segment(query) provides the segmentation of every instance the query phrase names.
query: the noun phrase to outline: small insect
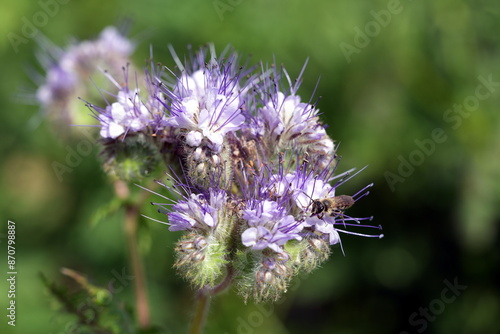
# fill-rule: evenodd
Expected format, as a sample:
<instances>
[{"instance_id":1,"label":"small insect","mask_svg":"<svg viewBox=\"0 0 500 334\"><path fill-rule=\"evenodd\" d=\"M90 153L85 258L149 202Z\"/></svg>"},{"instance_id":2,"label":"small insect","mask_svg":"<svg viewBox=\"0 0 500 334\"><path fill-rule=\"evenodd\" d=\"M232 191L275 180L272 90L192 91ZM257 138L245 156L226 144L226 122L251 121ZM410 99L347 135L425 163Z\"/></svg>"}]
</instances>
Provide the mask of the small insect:
<instances>
[{"instance_id":1,"label":"small insect","mask_svg":"<svg viewBox=\"0 0 500 334\"><path fill-rule=\"evenodd\" d=\"M348 209L354 205L355 201L351 196L345 195L340 195L330 198L316 199L312 201L311 217L316 216L320 219L322 219L326 213L331 216L338 215L342 215L344 210Z\"/></svg>"}]
</instances>

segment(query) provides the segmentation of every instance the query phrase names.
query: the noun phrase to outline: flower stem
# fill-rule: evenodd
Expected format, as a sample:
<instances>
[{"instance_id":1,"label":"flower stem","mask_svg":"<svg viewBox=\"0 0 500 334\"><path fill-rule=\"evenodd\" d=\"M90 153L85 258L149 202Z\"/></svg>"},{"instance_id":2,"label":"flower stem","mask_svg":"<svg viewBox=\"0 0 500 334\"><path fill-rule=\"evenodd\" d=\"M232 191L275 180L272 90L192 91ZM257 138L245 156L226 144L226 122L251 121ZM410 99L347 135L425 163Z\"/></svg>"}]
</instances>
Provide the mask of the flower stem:
<instances>
[{"instance_id":1,"label":"flower stem","mask_svg":"<svg viewBox=\"0 0 500 334\"><path fill-rule=\"evenodd\" d=\"M127 242L132 273L134 277L134 286L137 318L140 328L144 329L150 327L150 315L145 274L139 252L137 241L137 233L139 213L139 204L132 203L129 201L130 193L127 184L122 181L116 181L114 185L117 196L126 202L125 209L125 226L124 226Z\"/></svg>"},{"instance_id":2,"label":"flower stem","mask_svg":"<svg viewBox=\"0 0 500 334\"><path fill-rule=\"evenodd\" d=\"M216 295L222 292L230 286L232 282L235 272L234 268L230 264L226 269L226 275L222 281L217 285L215 287L211 288L206 287L199 290L197 294L197 301L196 305L195 314L193 318L192 326L189 334L201 334L203 330L205 324L210 302L211 297Z\"/></svg>"},{"instance_id":3,"label":"flower stem","mask_svg":"<svg viewBox=\"0 0 500 334\"><path fill-rule=\"evenodd\" d=\"M203 288L197 293L197 297L195 313L193 320L191 329L189 333L192 334L202 334L203 330L205 324L208 311L211 297Z\"/></svg>"},{"instance_id":4,"label":"flower stem","mask_svg":"<svg viewBox=\"0 0 500 334\"><path fill-rule=\"evenodd\" d=\"M230 286L232 282L235 272L234 268L230 265L226 268L226 275L222 281L217 285L214 287L210 289L205 289L206 293L212 296L216 295L222 292Z\"/></svg>"},{"instance_id":5,"label":"flower stem","mask_svg":"<svg viewBox=\"0 0 500 334\"><path fill-rule=\"evenodd\" d=\"M137 244L137 221L139 213L138 208L132 205L128 205L126 209L126 215L125 228L127 236L127 240L132 271L134 277L135 295L138 321L141 328L148 328L150 323L149 316L149 307L145 275Z\"/></svg>"}]
</instances>

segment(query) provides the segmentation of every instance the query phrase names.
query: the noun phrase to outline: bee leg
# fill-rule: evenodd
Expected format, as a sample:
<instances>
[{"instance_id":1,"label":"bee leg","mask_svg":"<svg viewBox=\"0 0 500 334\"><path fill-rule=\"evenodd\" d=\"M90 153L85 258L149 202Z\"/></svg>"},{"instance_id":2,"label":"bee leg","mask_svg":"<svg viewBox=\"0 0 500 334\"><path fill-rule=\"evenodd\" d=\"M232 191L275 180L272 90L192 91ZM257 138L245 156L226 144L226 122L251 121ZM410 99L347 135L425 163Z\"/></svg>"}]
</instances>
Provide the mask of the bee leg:
<instances>
[{"instance_id":1,"label":"bee leg","mask_svg":"<svg viewBox=\"0 0 500 334\"><path fill-rule=\"evenodd\" d=\"M345 222L343 212L342 210L334 210L331 214L331 216L336 216L334 215L340 216L342 221L344 225L345 228Z\"/></svg>"}]
</instances>

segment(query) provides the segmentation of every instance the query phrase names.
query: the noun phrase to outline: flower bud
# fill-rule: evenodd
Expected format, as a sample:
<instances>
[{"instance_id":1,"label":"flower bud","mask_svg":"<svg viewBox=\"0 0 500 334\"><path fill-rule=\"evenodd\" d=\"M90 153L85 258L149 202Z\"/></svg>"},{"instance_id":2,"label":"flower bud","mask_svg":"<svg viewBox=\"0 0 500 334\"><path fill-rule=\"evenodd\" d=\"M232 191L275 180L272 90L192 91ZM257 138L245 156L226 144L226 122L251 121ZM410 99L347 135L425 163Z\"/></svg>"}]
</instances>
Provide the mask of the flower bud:
<instances>
[{"instance_id":1,"label":"flower bud","mask_svg":"<svg viewBox=\"0 0 500 334\"><path fill-rule=\"evenodd\" d=\"M238 293L242 295L245 301L245 302L251 297L257 302L276 301L285 293L293 275L293 271L289 266L288 260L279 260L281 254L275 253L273 255L261 257L260 262L256 262L251 271L244 275L242 279L238 283L239 286ZM252 255L256 258L260 256L256 254Z\"/></svg>"},{"instance_id":2,"label":"flower bud","mask_svg":"<svg viewBox=\"0 0 500 334\"><path fill-rule=\"evenodd\" d=\"M232 166L229 159L229 153L225 144L219 153L214 152L205 146L193 147L186 146L185 150L187 157L186 167L188 171L188 177L195 183L205 188L214 187L219 187L223 189L228 188L232 180Z\"/></svg>"},{"instance_id":3,"label":"flower bud","mask_svg":"<svg viewBox=\"0 0 500 334\"><path fill-rule=\"evenodd\" d=\"M151 142L147 140L145 135L141 134L128 135L122 139L107 139L103 142L104 147L101 153L104 159L103 166L104 171L113 178L126 181L138 180L148 175L155 170L160 160L157 147Z\"/></svg>"},{"instance_id":4,"label":"flower bud","mask_svg":"<svg viewBox=\"0 0 500 334\"><path fill-rule=\"evenodd\" d=\"M196 232L192 232L182 237L175 249L177 253L177 258L174 266L179 269L180 274L193 285L199 288L206 286L214 286L223 273L225 264L227 263L226 256L228 252L225 246L216 240L210 237L206 237Z\"/></svg>"},{"instance_id":5,"label":"flower bud","mask_svg":"<svg viewBox=\"0 0 500 334\"><path fill-rule=\"evenodd\" d=\"M318 237L312 237L310 238L306 238L300 242L288 243L285 248L290 253L293 263L294 268L297 272L302 271L308 273L319 267L322 263L328 259L331 251L328 242Z\"/></svg>"}]
</instances>

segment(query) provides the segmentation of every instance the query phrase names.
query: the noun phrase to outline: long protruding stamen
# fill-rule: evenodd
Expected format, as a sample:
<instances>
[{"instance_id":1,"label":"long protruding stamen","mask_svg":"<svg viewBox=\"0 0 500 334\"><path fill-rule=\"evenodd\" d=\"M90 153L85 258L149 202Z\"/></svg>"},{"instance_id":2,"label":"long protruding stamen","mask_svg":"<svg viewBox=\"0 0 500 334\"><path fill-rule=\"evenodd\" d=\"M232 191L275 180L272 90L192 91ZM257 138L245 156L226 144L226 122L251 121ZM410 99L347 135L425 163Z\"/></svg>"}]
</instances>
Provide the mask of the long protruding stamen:
<instances>
[{"instance_id":1,"label":"long protruding stamen","mask_svg":"<svg viewBox=\"0 0 500 334\"><path fill-rule=\"evenodd\" d=\"M354 221L358 222L364 220L371 221L373 220L373 216L361 218L356 218L343 214L343 217L345 221Z\"/></svg>"},{"instance_id":2,"label":"long protruding stamen","mask_svg":"<svg viewBox=\"0 0 500 334\"><path fill-rule=\"evenodd\" d=\"M364 225L348 223L337 223L337 222L332 225L341 225L346 226L361 227L372 228L381 230L382 228L379 224L379 226L368 225Z\"/></svg>"},{"instance_id":3,"label":"long protruding stamen","mask_svg":"<svg viewBox=\"0 0 500 334\"><path fill-rule=\"evenodd\" d=\"M170 198L160 194L156 192L137 184L133 184L136 186L153 194L168 200L172 200Z\"/></svg>"},{"instance_id":4,"label":"long protruding stamen","mask_svg":"<svg viewBox=\"0 0 500 334\"><path fill-rule=\"evenodd\" d=\"M162 224L169 225L171 225L167 222L161 221L150 217L142 214L140 215L148 219Z\"/></svg>"},{"instance_id":5,"label":"long protruding stamen","mask_svg":"<svg viewBox=\"0 0 500 334\"><path fill-rule=\"evenodd\" d=\"M179 69L180 69L182 73L183 71L184 73L185 69L182 63L176 53L172 45L170 45L169 43L168 48L171 53L174 60L174 61Z\"/></svg>"},{"instance_id":6,"label":"long protruding stamen","mask_svg":"<svg viewBox=\"0 0 500 334\"><path fill-rule=\"evenodd\" d=\"M363 192L367 189L373 186L374 184L375 183L371 183L360 190L355 194L351 197L356 201L357 201L362 198L368 195L369 193L369 191Z\"/></svg>"},{"instance_id":7,"label":"long protruding stamen","mask_svg":"<svg viewBox=\"0 0 500 334\"><path fill-rule=\"evenodd\" d=\"M372 235L360 233L349 231L338 229L336 229L336 231L341 232L347 234L349 234L364 237L374 238L378 238L380 239L384 237L384 234Z\"/></svg>"},{"instance_id":8,"label":"long protruding stamen","mask_svg":"<svg viewBox=\"0 0 500 334\"><path fill-rule=\"evenodd\" d=\"M350 173L346 173L345 177L341 178L334 186L334 188L335 188L341 185L354 177L368 167L369 166L365 166L353 174L351 175Z\"/></svg>"}]
</instances>

